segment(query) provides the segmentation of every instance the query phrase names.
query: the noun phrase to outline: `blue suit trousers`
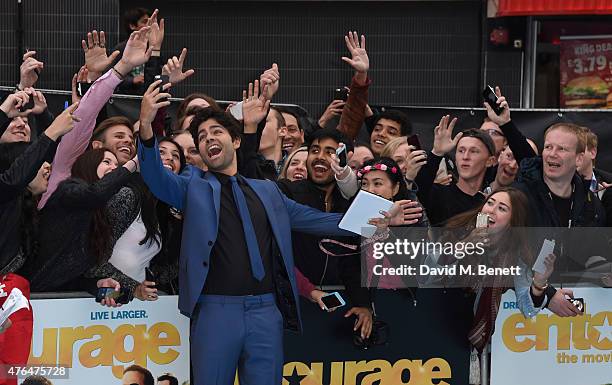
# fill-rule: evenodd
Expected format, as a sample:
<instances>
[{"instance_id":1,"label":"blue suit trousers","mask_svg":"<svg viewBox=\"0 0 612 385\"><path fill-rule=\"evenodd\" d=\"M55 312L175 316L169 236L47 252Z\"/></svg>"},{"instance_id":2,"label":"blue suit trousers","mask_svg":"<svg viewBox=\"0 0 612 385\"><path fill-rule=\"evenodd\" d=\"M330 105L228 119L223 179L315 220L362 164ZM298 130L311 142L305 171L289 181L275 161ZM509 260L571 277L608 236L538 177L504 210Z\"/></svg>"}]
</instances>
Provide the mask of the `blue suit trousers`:
<instances>
[{"instance_id":1,"label":"blue suit trousers","mask_svg":"<svg viewBox=\"0 0 612 385\"><path fill-rule=\"evenodd\" d=\"M199 300L196 311L196 317L192 317L191 330L191 356L195 385L233 385L237 368L240 385L280 385L282 381L283 357L283 318L277 307L273 293L264 295L240 296L202 295Z\"/></svg>"}]
</instances>

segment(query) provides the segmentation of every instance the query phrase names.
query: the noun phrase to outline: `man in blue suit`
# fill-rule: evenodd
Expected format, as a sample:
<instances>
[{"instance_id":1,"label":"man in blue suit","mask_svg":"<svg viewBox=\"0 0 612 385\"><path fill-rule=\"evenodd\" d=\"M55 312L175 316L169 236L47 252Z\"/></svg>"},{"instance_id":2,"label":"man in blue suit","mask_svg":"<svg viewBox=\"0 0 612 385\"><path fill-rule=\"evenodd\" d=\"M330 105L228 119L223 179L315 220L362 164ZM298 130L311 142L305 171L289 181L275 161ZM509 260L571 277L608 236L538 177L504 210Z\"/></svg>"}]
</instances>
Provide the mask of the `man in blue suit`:
<instances>
[{"instance_id":1,"label":"man in blue suit","mask_svg":"<svg viewBox=\"0 0 612 385\"><path fill-rule=\"evenodd\" d=\"M239 124L229 115L213 109L205 109L194 117L190 129L201 156L208 167L208 172L193 168L187 173L176 175L163 167L151 125L158 108L169 103L159 100L170 95L158 91L159 80L152 84L144 96L141 108L139 158L142 176L152 192L161 200L183 212L184 224L179 267L179 310L191 319L191 354L196 385L232 385L237 367L241 385L281 385L283 364L282 327L296 331L301 329L291 238L291 230L323 235L353 235L337 228L342 214L325 213L297 203L284 196L273 181L246 179L237 173L236 151L241 143ZM265 90L259 98L257 81L254 90L243 101L244 127L253 127L266 116L269 106Z\"/></svg>"}]
</instances>

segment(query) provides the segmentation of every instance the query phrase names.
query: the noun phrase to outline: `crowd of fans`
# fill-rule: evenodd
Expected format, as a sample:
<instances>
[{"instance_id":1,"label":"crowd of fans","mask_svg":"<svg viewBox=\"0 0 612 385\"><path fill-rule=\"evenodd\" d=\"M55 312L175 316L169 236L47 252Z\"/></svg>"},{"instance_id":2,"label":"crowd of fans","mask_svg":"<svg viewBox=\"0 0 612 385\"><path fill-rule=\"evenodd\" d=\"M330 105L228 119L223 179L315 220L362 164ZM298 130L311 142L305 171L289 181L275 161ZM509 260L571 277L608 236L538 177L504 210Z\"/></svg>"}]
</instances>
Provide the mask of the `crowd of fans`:
<instances>
[{"instance_id":1,"label":"crowd of fans","mask_svg":"<svg viewBox=\"0 0 612 385\"><path fill-rule=\"evenodd\" d=\"M476 221L479 213L489 214L488 228L493 232L515 227L606 227L612 220L612 195L607 189L612 175L595 167L598 138L589 128L562 122L547 128L541 151L511 120L509 104L497 87L499 116L486 103L487 116L480 126L453 134L457 119L445 115L435 124L433 148L423 150L408 142L413 132L408 115L392 108L376 114L368 105L370 63L364 37L350 31L344 38L350 56L340 58L354 70L346 100L334 100L318 121L309 121L290 109L270 105L281 84L282 66L273 64L243 90L239 121L230 113L234 104L223 110L212 96L199 93L188 95L179 105L175 116L168 116L172 86L188 80L194 71L185 69L187 48L166 59L159 54L164 40L164 20L158 20L158 11L136 10L127 21L131 36L108 55L105 32L91 31L82 42L85 62L73 79L73 104L63 111L49 111L44 95L34 87L46 63L39 62L34 51L24 54L19 85L0 105L0 278L23 291L91 291L94 295L99 287L114 287L124 292L128 300L155 301L160 293L179 294L179 276L184 215L181 209L159 199L141 173L137 148L157 143L161 161L167 172L189 177L198 169L204 171L221 150L200 134L199 128L214 122L227 130L236 123L240 129L237 151L239 174L248 178L273 180L289 199L324 212L345 213L360 188L393 201L403 201L404 226L447 226L467 229L466 237L477 237ZM361 252L367 253L372 244L357 237L322 237L294 231L292 237L299 293L324 309L322 285L345 285L349 316L355 316L354 329L363 340L370 336L375 321L373 291L361 285ZM508 287L515 289L520 308L529 318L545 308L562 317L582 314L565 296L574 296L570 289L556 289L547 282L563 254L557 251L546 260L546 273L532 273L530 259L523 260L527 273L520 282L512 281L488 288L474 281L464 289L474 294L473 326L468 338L479 351L489 342L493 329L501 295ZM101 119L101 112L113 93L130 93L143 95L139 121L133 122L121 115ZM25 311L14 314L2 328L0 345L17 346L31 339L32 314ZM25 351L0 352L0 361L5 363L26 362L30 343ZM498 254L512 254L520 240L494 246ZM603 255L585 260L582 269L607 263ZM339 146L347 147L347 166L342 166L336 152ZM149 378L141 383L152 384L152 375L135 368L126 372ZM364 130L371 139L366 143L355 140ZM155 282L146 280L145 267L153 271ZM169 84L153 78L159 74L167 76ZM102 301L107 306L119 305L112 299ZM224 283L207 280L210 287ZM80 98L78 87L88 90ZM611 285L607 276L602 285Z\"/></svg>"}]
</instances>

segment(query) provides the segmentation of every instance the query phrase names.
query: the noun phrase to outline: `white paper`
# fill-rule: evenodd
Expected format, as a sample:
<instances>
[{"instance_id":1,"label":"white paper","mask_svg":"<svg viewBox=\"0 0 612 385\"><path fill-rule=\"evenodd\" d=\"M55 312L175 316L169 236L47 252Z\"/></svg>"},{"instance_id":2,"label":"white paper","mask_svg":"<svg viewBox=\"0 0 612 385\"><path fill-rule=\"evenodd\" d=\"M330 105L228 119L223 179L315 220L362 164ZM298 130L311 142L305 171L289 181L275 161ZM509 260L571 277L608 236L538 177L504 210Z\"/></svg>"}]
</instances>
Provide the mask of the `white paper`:
<instances>
[{"instance_id":1,"label":"white paper","mask_svg":"<svg viewBox=\"0 0 612 385\"><path fill-rule=\"evenodd\" d=\"M545 258L550 254L554 253L555 240L551 240L545 239L536 261L533 266L533 270L541 274L544 274L546 270L546 267L544 263Z\"/></svg>"},{"instance_id":2,"label":"white paper","mask_svg":"<svg viewBox=\"0 0 612 385\"><path fill-rule=\"evenodd\" d=\"M367 223L370 218L381 218L385 217L380 212L381 210L385 211L389 211L393 205L393 202L376 195L363 190L360 190L339 224L339 228L361 235L368 238L374 234L376 227Z\"/></svg>"},{"instance_id":3,"label":"white paper","mask_svg":"<svg viewBox=\"0 0 612 385\"><path fill-rule=\"evenodd\" d=\"M9 317L11 315L17 311L24 308L29 308L29 304L27 298L23 294L19 288L12 288L11 292L6 300L0 309L0 325L3 325L4 323Z\"/></svg>"}]
</instances>

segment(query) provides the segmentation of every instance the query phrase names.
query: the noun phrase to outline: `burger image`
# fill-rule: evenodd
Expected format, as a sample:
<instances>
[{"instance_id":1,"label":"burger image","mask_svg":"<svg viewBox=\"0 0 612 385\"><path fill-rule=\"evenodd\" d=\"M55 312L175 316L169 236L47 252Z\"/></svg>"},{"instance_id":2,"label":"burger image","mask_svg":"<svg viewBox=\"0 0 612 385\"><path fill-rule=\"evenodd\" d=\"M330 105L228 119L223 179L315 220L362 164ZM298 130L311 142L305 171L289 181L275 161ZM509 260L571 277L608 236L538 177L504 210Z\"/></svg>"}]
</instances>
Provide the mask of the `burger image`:
<instances>
[{"instance_id":1,"label":"burger image","mask_svg":"<svg viewBox=\"0 0 612 385\"><path fill-rule=\"evenodd\" d=\"M609 93L609 88L607 83L598 76L587 76L573 79L564 87L563 92L565 99L565 106L572 108L599 108L608 106L607 97Z\"/></svg>"}]
</instances>

